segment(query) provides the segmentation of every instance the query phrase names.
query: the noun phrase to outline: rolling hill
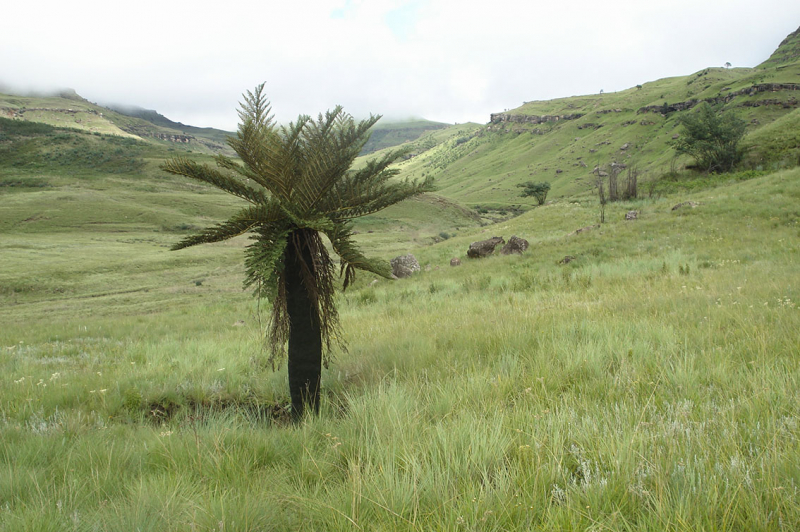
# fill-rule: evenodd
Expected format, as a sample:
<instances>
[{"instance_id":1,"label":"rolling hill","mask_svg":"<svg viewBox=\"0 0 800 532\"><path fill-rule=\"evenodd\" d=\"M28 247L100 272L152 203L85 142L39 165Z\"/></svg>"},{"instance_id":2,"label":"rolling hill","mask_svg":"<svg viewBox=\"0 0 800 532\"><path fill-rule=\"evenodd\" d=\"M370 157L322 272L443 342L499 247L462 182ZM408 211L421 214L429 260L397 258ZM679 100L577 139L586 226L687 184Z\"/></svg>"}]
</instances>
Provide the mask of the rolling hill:
<instances>
[{"instance_id":1,"label":"rolling hill","mask_svg":"<svg viewBox=\"0 0 800 532\"><path fill-rule=\"evenodd\" d=\"M745 167L760 170L796 165L800 157L800 107L800 35L798 30L787 37L768 60L753 68L707 68L690 75L646 82L622 92L569 97L546 101L530 101L515 109L490 115L487 125L465 124L427 133L412 143L412 156L399 165L405 177L434 176L441 194L472 207L506 208L517 205L530 206L532 200L519 198L518 184L528 181L549 181L552 185L550 198L564 198L588 193L594 188L594 167L634 169L640 174L640 180L649 181L692 162L686 158L676 158L670 144L680 135L679 117L704 100L727 112L735 112L748 123L748 134L743 142L747 150Z\"/></svg>"},{"instance_id":2,"label":"rolling hill","mask_svg":"<svg viewBox=\"0 0 800 532\"><path fill-rule=\"evenodd\" d=\"M798 236L800 191L797 32L764 63L752 69L706 69L693 75L650 82L623 92L527 103L484 124L464 124L428 131L408 143L412 149L398 166L405 177L435 176L441 189L358 221L356 238L371 255L387 259L413 251L423 268L408 279L380 280L365 274L335 298L349 346L323 373L324 398L320 415L289 424L285 372L270 369L262 344L267 310L242 292L244 236L174 252L167 250L189 232L215 223L240 208L239 199L163 172L157 165L174 154L212 163L221 133L183 126L150 111L129 111L133 117L95 106L71 93L45 97L0 96L0 502L0 530L449 530L765 530L799 530L800 402ZM749 120L745 170L731 175L701 175L674 158L669 142L680 133L676 120L702 98ZM591 169L614 162L637 168L663 192L610 204L600 225ZM527 253L466 259L469 243L495 235L520 235L531 242ZM551 180L555 201L532 210L515 185L526 180Z\"/></svg>"},{"instance_id":3,"label":"rolling hill","mask_svg":"<svg viewBox=\"0 0 800 532\"><path fill-rule=\"evenodd\" d=\"M153 111L133 109L122 112L95 104L83 98L72 90L66 90L50 95L26 96L9 94L0 94L0 117L44 124L87 132L137 139L167 148L206 153L231 152L225 143L225 137L231 133L211 128L198 128L174 122Z\"/></svg>"}]
</instances>

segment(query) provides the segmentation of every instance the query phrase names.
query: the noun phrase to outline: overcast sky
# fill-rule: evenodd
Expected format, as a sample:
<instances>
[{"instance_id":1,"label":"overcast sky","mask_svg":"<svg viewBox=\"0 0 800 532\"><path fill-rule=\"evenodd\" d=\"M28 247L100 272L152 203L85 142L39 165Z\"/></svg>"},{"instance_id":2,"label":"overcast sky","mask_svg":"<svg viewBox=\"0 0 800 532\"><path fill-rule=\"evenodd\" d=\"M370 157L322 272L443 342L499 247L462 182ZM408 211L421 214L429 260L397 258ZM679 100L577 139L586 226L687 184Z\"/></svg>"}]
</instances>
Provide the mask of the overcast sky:
<instances>
[{"instance_id":1,"label":"overcast sky","mask_svg":"<svg viewBox=\"0 0 800 532\"><path fill-rule=\"evenodd\" d=\"M262 0L192 1L28 0L4 4L0 35L0 82L17 90L71 88L93 102L127 104L157 110L171 119L193 125L235 130L240 93L264 81L277 118L286 122L303 113L315 115L338 104L357 117L373 113L395 118L415 116L447 122L488 122L490 113L517 107L526 101L621 90L647 81L695 72L709 66L754 66L766 59L786 35L800 27L800 0L664 0L660 1L512 0Z\"/></svg>"}]
</instances>

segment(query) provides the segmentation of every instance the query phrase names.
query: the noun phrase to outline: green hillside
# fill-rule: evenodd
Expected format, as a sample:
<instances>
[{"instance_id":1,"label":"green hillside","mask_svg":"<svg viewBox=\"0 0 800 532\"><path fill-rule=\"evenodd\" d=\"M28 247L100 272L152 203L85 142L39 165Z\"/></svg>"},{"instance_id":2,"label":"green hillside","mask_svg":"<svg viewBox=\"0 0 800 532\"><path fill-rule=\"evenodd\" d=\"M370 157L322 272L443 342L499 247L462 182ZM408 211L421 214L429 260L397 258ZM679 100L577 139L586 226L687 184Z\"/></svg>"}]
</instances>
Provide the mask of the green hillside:
<instances>
[{"instance_id":1,"label":"green hillside","mask_svg":"<svg viewBox=\"0 0 800 532\"><path fill-rule=\"evenodd\" d=\"M382 149L400 145L417 139L426 132L439 129L446 128L448 124L430 121L422 119L413 119L404 121L394 122L383 119L376 124L372 129L370 138L362 150L362 154L369 154Z\"/></svg>"},{"instance_id":2,"label":"green hillside","mask_svg":"<svg viewBox=\"0 0 800 532\"><path fill-rule=\"evenodd\" d=\"M485 124L460 124L423 133L398 165L402 177L435 177L440 190L358 220L355 238L368 254L386 259L412 252L423 268L408 279L388 280L362 275L336 299L348 348L324 370L321 414L297 424L289 422L286 371L269 368L263 342L269 307L242 290L244 237L172 252L170 245L240 209L239 199L163 172L157 166L175 153L211 164L217 141L145 111L139 118L104 110L70 93L49 97L0 96L0 442L0 530L9 530L218 530L431 530L800 531L800 342L800 167L797 32L765 63L750 69L707 69L686 77L658 80L623 92L528 103ZM748 157L736 174L705 175L687 168L670 147L680 116L704 98L748 120ZM613 162L638 168L655 193L608 204L602 225L590 170ZM531 244L524 254L467 259L467 248L476 240L515 234ZM515 185L528 180L553 182L549 203L535 209ZM186 142L159 137L167 134L193 136Z\"/></svg>"},{"instance_id":3,"label":"green hillside","mask_svg":"<svg viewBox=\"0 0 800 532\"><path fill-rule=\"evenodd\" d=\"M424 135L413 143L415 156L401 164L404 176L434 175L441 194L467 205L503 208L521 204L532 206L532 199L520 199L517 185L526 181L549 181L552 185L550 198L565 198L590 192L594 182L593 169L615 163L640 172L640 181L651 181L675 168L681 168L692 162L687 158L676 158L670 144L681 134L677 119L699 102L708 101L725 111L735 113L748 123L746 167L759 170L795 165L800 157L800 146L797 142L798 99L800 95L800 58L798 54L798 36L796 31L785 40L771 58L755 68L708 68L688 76L661 79L619 92L530 102L516 109L491 115L488 125L459 125Z\"/></svg>"},{"instance_id":4,"label":"green hillside","mask_svg":"<svg viewBox=\"0 0 800 532\"><path fill-rule=\"evenodd\" d=\"M7 94L0 94L0 117L30 122L42 123L57 127L74 129L86 132L140 139L150 143L183 151L194 151L206 153L231 152L225 143L225 137L230 133L210 128L196 128L171 121L153 111L132 111L126 114L94 104L77 95L74 91L69 90L50 96L23 96Z\"/></svg>"},{"instance_id":5,"label":"green hillside","mask_svg":"<svg viewBox=\"0 0 800 532\"><path fill-rule=\"evenodd\" d=\"M179 122L175 122L162 115L156 111L133 107L109 106L110 109L122 115L141 119L154 125L168 130L180 132L184 135L189 135L215 142L218 146L226 146L226 138L233 133L221 130L213 128L202 128L186 125ZM146 137L148 129L144 128L143 131Z\"/></svg>"}]
</instances>

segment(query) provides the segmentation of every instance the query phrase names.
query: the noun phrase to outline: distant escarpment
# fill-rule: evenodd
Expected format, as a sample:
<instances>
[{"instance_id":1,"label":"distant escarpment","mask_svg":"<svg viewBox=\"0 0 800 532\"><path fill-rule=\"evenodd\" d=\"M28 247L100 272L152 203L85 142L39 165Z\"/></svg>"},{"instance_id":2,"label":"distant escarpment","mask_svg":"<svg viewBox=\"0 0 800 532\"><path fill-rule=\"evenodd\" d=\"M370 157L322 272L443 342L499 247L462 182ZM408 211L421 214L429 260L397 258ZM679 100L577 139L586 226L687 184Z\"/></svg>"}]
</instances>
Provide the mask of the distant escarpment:
<instances>
[{"instance_id":1,"label":"distant escarpment","mask_svg":"<svg viewBox=\"0 0 800 532\"><path fill-rule=\"evenodd\" d=\"M505 113L494 113L490 115L490 122L494 124L498 124L506 122L520 123L537 124L567 120L574 120L582 117L585 115L580 113L561 115L546 115L542 116L536 115L524 115L518 114L514 115Z\"/></svg>"},{"instance_id":2,"label":"distant escarpment","mask_svg":"<svg viewBox=\"0 0 800 532\"><path fill-rule=\"evenodd\" d=\"M738 97L743 96L751 96L765 92L794 91L800 90L800 84L790 83L769 83L755 85L724 95L712 98L687 100L687 101L670 104L655 105L642 107L636 113L645 113L652 112L664 114L690 109L700 103L705 102L711 104L728 103ZM740 105L743 107L756 107L768 105L779 105L785 108L790 108L798 105L798 101L795 97L791 97L785 101L777 99L766 99L762 100L745 102Z\"/></svg>"},{"instance_id":3,"label":"distant escarpment","mask_svg":"<svg viewBox=\"0 0 800 532\"><path fill-rule=\"evenodd\" d=\"M141 137L150 137L165 141L181 143L189 143L198 140L194 136L182 134L166 133L157 131L153 131L146 128L131 126L123 126L121 129L128 133Z\"/></svg>"},{"instance_id":4,"label":"distant escarpment","mask_svg":"<svg viewBox=\"0 0 800 532\"><path fill-rule=\"evenodd\" d=\"M712 98L700 99L693 99L680 102L646 106L639 108L636 114L651 113L666 114L690 109L702 102L713 104L728 103L739 97L756 95L760 93L791 91L800 91L800 83L764 83L758 84ZM578 113L559 115L537 115L502 113L494 113L489 116L491 124L515 123L522 124L536 124L553 123L563 121L576 120L583 117L586 113ZM741 102L740 107L755 107L775 105L785 108L792 108L798 106L798 99L790 96L787 100L776 99L764 99ZM630 111L633 109L624 109L614 108L595 111L597 115ZM597 126L593 124L587 124L582 127Z\"/></svg>"}]
</instances>

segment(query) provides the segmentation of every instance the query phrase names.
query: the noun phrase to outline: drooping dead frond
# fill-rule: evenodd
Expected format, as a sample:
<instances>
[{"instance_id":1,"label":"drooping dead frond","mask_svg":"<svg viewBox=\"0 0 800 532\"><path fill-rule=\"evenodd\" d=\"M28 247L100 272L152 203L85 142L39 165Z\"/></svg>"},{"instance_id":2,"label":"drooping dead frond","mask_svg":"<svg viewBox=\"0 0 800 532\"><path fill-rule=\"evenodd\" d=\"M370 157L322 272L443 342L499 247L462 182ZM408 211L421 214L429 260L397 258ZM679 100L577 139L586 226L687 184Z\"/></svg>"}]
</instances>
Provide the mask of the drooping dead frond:
<instances>
[{"instance_id":1,"label":"drooping dead frond","mask_svg":"<svg viewBox=\"0 0 800 532\"><path fill-rule=\"evenodd\" d=\"M310 300L311 310L319 327L323 342L323 362L326 368L330 360L334 342L343 350L347 349L339 331L338 312L335 305L335 272L333 263L318 232L313 230L296 230L288 235L285 247L291 246L296 257L308 256L312 258L311 262L301 261L300 274ZM278 288L273 299L273 307L268 336L271 354L269 360L273 368L279 365L285 354L285 346L288 339L290 321L287 306L287 296L285 278L285 273L282 269L277 276Z\"/></svg>"}]
</instances>

